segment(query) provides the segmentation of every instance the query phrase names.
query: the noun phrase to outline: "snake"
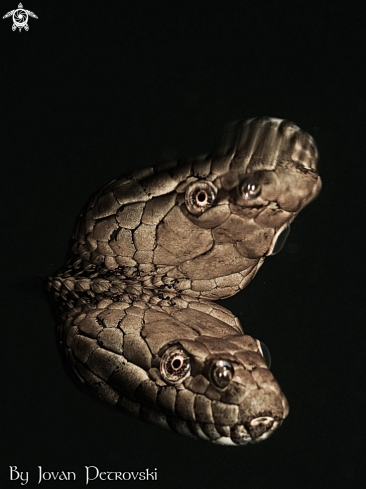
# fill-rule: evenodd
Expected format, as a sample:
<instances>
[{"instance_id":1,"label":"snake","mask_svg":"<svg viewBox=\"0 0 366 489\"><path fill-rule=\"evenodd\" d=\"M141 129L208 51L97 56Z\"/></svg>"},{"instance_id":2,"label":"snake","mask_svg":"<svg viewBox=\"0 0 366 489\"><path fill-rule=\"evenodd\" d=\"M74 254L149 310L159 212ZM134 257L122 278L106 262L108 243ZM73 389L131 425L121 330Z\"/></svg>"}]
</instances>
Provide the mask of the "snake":
<instances>
[{"instance_id":1,"label":"snake","mask_svg":"<svg viewBox=\"0 0 366 489\"><path fill-rule=\"evenodd\" d=\"M57 343L66 370L77 385L98 400L122 412L182 435L223 445L240 446L265 440L281 425L289 411L287 399L270 370L270 361L263 343L245 334L238 318L228 310L214 301L235 295L249 284L267 257L280 251L289 231L289 226L300 210L318 195L322 183L317 172L318 152L313 138L293 123L282 119L263 117L229 123L211 153L182 160L164 162L120 177L107 184L91 196L77 219L64 266L48 280L47 286L57 305Z\"/></svg>"}]
</instances>

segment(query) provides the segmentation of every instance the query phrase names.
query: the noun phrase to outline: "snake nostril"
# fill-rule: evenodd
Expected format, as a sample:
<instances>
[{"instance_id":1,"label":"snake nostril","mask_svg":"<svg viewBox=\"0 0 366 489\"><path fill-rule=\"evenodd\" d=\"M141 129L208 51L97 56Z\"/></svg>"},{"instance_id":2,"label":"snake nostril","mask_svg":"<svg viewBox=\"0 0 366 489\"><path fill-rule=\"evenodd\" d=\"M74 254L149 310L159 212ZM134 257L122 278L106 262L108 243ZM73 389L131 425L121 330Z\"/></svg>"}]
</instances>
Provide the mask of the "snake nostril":
<instances>
[{"instance_id":1,"label":"snake nostril","mask_svg":"<svg viewBox=\"0 0 366 489\"><path fill-rule=\"evenodd\" d=\"M262 435L270 431L274 423L274 418L273 418L269 416L261 416L263 417L259 417L252 419L248 428L248 430L253 439L258 439L256 438L262 437Z\"/></svg>"}]
</instances>

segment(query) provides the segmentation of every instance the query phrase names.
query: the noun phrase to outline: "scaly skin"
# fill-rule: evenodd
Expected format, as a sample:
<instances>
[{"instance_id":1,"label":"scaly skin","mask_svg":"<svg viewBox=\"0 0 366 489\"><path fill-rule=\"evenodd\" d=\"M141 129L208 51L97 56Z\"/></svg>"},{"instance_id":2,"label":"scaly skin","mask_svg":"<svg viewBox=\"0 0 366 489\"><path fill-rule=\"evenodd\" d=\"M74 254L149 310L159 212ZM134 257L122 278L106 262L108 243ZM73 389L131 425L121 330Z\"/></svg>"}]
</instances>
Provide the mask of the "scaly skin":
<instances>
[{"instance_id":1,"label":"scaly skin","mask_svg":"<svg viewBox=\"0 0 366 489\"><path fill-rule=\"evenodd\" d=\"M266 439L288 414L287 402L264 360L259 342L244 334L238 320L227 310L209 301L232 296L249 284L266 257L274 252L278 238L302 208L319 194L321 184L316 169L318 154L312 138L292 124L278 119L263 118L236 122L229 126L218 148L210 155L188 160L163 164L116 179L93 195L78 219L66 266L50 279L49 287L59 304L61 320L57 328L61 354L70 365L77 382L102 400L126 412L182 434L224 444L241 445Z\"/></svg>"}]
</instances>

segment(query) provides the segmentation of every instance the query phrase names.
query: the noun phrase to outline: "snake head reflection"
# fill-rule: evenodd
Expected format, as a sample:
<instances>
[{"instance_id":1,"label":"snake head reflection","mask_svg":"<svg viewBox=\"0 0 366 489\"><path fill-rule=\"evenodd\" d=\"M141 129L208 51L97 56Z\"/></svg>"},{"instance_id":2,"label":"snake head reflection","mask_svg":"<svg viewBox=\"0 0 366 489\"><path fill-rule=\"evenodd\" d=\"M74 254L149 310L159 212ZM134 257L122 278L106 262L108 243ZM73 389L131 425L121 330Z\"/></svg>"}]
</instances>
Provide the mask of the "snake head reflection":
<instances>
[{"instance_id":1,"label":"snake head reflection","mask_svg":"<svg viewBox=\"0 0 366 489\"><path fill-rule=\"evenodd\" d=\"M241 256L249 258L258 258L272 254L278 238L301 209L317 196L320 190L321 183L316 170L318 154L314 141L309 135L290 122L277 119L264 118L245 121L238 121L229 125L223 141L213 155L212 172L205 180L199 180L189 185L186 191L186 197L192 195L211 195L204 201L208 203L200 207L200 214L194 213L194 206L186 206L187 216L198 226L211 229L215 245L232 244ZM210 191L204 189L209 185Z\"/></svg>"},{"instance_id":2,"label":"snake head reflection","mask_svg":"<svg viewBox=\"0 0 366 489\"><path fill-rule=\"evenodd\" d=\"M201 282L221 278L225 285L196 283L196 296L213 300L230 296L246 286L255 275L266 256L276 254L283 246L289 233L289 226L301 209L317 196L322 185L317 172L318 153L312 137L290 122L277 119L263 118L231 124L222 142L212 154L169 171L173 180L183 173L186 177L177 185L175 202L158 224L156 232L156 245L153 255L154 264L158 267L175 266L176 270L169 270L170 277Z\"/></svg>"},{"instance_id":3,"label":"snake head reflection","mask_svg":"<svg viewBox=\"0 0 366 489\"><path fill-rule=\"evenodd\" d=\"M140 294L141 286L171 292L170 297L185 294L198 298L213 300L232 296L247 286L267 257L281 250L289 231L289 225L300 211L320 192L321 184L317 171L318 152L312 137L290 122L272 118L262 118L245 121L241 120L229 125L218 147L210 154L196 158L165 163L143 170L139 170L115 180L92 196L82 212L75 228L69 260L64 271L65 283L56 283L57 295L62 298L72 290L81 291L92 299L121 294L123 285L135 286L135 296ZM108 283L110 276L125 279L124 283ZM76 269L79 276L78 284L69 285ZM95 274L104 274L100 279L107 282L94 282Z\"/></svg>"}]
</instances>

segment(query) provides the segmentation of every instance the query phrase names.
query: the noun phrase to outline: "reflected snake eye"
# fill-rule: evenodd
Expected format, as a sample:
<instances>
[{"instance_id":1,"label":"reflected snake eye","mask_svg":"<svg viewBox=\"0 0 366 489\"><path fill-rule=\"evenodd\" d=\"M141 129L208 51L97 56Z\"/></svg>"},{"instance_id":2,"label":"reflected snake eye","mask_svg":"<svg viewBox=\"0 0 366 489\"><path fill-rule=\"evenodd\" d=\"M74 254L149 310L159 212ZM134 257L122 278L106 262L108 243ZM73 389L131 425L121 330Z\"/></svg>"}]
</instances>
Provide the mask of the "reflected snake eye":
<instances>
[{"instance_id":1,"label":"reflected snake eye","mask_svg":"<svg viewBox=\"0 0 366 489\"><path fill-rule=\"evenodd\" d=\"M190 213L197 216L201 214L206 210L212 206L216 198L217 193L217 189L210 181L199 180L190 185L187 189L185 195L185 201L187 209Z\"/></svg>"},{"instance_id":2,"label":"reflected snake eye","mask_svg":"<svg viewBox=\"0 0 366 489\"><path fill-rule=\"evenodd\" d=\"M186 378L190 375L190 358L182 348L180 345L176 345L167 349L164 353L161 359L160 364L160 372L163 379L165 381L169 384L175 384L180 383Z\"/></svg>"},{"instance_id":3,"label":"reflected snake eye","mask_svg":"<svg viewBox=\"0 0 366 489\"><path fill-rule=\"evenodd\" d=\"M249 175L241 184L240 188L240 192L245 200L253 200L259 196L261 192L261 185L257 180L254 175Z\"/></svg>"},{"instance_id":4,"label":"reflected snake eye","mask_svg":"<svg viewBox=\"0 0 366 489\"><path fill-rule=\"evenodd\" d=\"M217 360L212 366L210 370L210 379L213 384L218 388L223 389L228 386L234 375L234 368L232 364L228 361L224 360Z\"/></svg>"}]
</instances>

